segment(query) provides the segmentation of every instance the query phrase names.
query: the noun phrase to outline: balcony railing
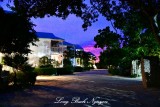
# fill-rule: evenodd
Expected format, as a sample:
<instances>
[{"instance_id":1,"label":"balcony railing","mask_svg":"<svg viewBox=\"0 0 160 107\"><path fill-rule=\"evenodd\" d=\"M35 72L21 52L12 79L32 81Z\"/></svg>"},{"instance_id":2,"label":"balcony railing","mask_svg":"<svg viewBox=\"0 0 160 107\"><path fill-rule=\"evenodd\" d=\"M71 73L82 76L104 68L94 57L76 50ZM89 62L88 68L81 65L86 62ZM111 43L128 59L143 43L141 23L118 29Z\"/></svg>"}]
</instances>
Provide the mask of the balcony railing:
<instances>
[{"instance_id":1,"label":"balcony railing","mask_svg":"<svg viewBox=\"0 0 160 107\"><path fill-rule=\"evenodd\" d=\"M63 47L52 47L51 50L52 53L63 53Z\"/></svg>"}]
</instances>

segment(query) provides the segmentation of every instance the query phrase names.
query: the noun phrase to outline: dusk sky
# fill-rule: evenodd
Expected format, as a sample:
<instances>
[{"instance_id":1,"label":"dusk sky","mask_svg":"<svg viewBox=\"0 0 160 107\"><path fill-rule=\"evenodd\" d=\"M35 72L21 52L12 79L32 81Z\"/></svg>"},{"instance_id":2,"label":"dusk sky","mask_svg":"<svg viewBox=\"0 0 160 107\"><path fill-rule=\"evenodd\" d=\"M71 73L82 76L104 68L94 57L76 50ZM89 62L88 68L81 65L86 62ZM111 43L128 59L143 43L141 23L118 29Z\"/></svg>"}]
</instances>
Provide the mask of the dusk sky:
<instances>
[{"instance_id":1,"label":"dusk sky","mask_svg":"<svg viewBox=\"0 0 160 107\"><path fill-rule=\"evenodd\" d=\"M108 24L109 25L111 24L107 22L104 17L101 16L97 22L93 23L94 24L90 27L88 27L87 31L83 31L85 30L82 28L83 21L79 18L73 15L69 15L69 17L65 20L60 19L62 18L53 17L55 16L51 17L38 18L36 19L32 18L32 22L36 25L35 28L36 31L39 32L44 32L53 33L55 36L60 37L64 39L68 42L75 44L77 44L81 45L84 49L85 51L89 51L96 55L97 56L99 56L100 49L96 49L93 47L95 43L94 41L94 37L98 34L98 30L101 29L105 28ZM1 4L4 8L5 10L9 10L5 5L5 4L3 1Z\"/></svg>"}]
</instances>

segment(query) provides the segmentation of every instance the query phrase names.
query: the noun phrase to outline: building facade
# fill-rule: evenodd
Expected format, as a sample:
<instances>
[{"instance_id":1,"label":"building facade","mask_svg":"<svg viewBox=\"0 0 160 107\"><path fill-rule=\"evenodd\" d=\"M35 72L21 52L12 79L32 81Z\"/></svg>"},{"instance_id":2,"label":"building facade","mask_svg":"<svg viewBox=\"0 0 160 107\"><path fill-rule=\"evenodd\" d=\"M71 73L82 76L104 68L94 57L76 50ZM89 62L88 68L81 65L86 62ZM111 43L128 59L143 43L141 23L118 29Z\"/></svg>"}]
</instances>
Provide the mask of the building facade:
<instances>
[{"instance_id":1,"label":"building facade","mask_svg":"<svg viewBox=\"0 0 160 107\"><path fill-rule=\"evenodd\" d=\"M31 45L30 48L32 52L32 53L28 55L29 61L28 59L29 64L32 64L34 66L39 66L40 64L40 58L45 57L49 57L47 58L52 60L52 62L57 63L57 66L62 67L63 67L63 54L64 50L63 43L64 39L57 37L53 34L52 33L38 32L37 31L37 36L39 40L40 41L35 42L36 46Z\"/></svg>"},{"instance_id":2,"label":"building facade","mask_svg":"<svg viewBox=\"0 0 160 107\"><path fill-rule=\"evenodd\" d=\"M63 60L65 57L64 53L70 48L71 50L72 48L72 56L69 57L70 60L73 66L79 66L83 67L83 63L82 58L78 55L77 54L82 52L84 51L82 47L78 45L72 44L67 42L63 39L55 36L55 35L51 33L41 32L37 32L36 34L39 40L40 41L35 42L36 46L30 45L30 48L32 52L28 55L29 61L28 59L28 63L34 66L35 67L39 66L41 64L40 61L41 58L46 57L51 60L52 63L51 64L55 67L63 67Z\"/></svg>"}]
</instances>

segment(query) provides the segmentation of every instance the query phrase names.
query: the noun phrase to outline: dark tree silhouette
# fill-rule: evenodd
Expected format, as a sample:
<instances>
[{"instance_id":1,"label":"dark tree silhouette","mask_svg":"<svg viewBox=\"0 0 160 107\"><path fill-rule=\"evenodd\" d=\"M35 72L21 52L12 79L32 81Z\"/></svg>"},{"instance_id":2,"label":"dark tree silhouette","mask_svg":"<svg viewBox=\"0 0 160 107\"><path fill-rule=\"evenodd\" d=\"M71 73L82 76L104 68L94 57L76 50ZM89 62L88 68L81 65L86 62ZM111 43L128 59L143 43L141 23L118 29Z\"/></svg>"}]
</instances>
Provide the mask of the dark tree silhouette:
<instances>
[{"instance_id":1,"label":"dark tree silhouette","mask_svg":"<svg viewBox=\"0 0 160 107\"><path fill-rule=\"evenodd\" d=\"M9 6L10 2L8 3L8 7L9 7L14 11L18 13L19 15L24 16L29 18L33 17L35 18L39 17L42 18L46 16L51 17L49 16L54 16L59 17L63 19L65 19L71 14L75 14L76 16L81 18L84 22L85 23L81 26L85 29L83 30L87 30L87 27L92 25L93 22L97 21L97 19L98 15L96 10L90 6L88 6L84 1L86 0L13 0L13 6ZM11 0L7 0L9 1Z\"/></svg>"},{"instance_id":2,"label":"dark tree silhouette","mask_svg":"<svg viewBox=\"0 0 160 107\"><path fill-rule=\"evenodd\" d=\"M4 54L4 64L5 64L14 68L15 77L14 82L16 85L16 74L17 70L22 70L23 66L27 65L27 54L31 52L30 48L29 50L30 44L33 44L34 46L34 43L37 39L34 29L33 28L32 29L33 25L30 21L31 20L23 16L18 15L16 12L12 12L4 11L1 7L0 10L0 18L1 16L0 27L1 30L0 35L1 35L0 42L0 52Z\"/></svg>"},{"instance_id":3,"label":"dark tree silhouette","mask_svg":"<svg viewBox=\"0 0 160 107\"><path fill-rule=\"evenodd\" d=\"M160 44L160 37L159 32L160 34L159 28L160 20L159 22L160 16L160 0L122 0L91 0L92 7L98 10L100 14L102 14L107 20L111 22L116 32L118 29L124 31L129 28L125 26L130 23L134 24L130 27L136 28L134 30L141 28L141 31L145 29L147 29L153 34L149 36L151 36L154 37L156 41ZM136 22L132 20L136 18L137 21ZM139 25L136 24L139 23Z\"/></svg>"},{"instance_id":4,"label":"dark tree silhouette","mask_svg":"<svg viewBox=\"0 0 160 107\"><path fill-rule=\"evenodd\" d=\"M95 41L98 42L96 46L101 47L103 43L103 48L104 46L107 48L111 46L111 50L116 49L113 45L113 44L117 44L117 42L121 43L121 47L126 50L126 52L130 55L126 55L123 59L132 59L136 57L141 57L141 65L145 65L144 64L143 57L146 56L156 55L157 54L159 50L160 38L159 24L160 14L159 15L160 7L160 0L110 0L91 0L91 3L94 9L95 7L99 12L101 14L105 17L106 17L106 20L111 22L112 26L114 29L116 34L120 32L122 36L118 38L118 40L114 41L110 38L113 38L114 36L111 31L107 30L101 30L100 34L95 37ZM145 79L144 67L142 66L142 71L143 83ZM144 87L146 87L146 84L144 83ZM105 37L104 36L103 38L104 34L106 34ZM113 36L112 37L109 38L109 36ZM118 48L119 44L118 46L115 46ZM118 54L120 53L116 53L114 54ZM110 52L109 50L106 51Z\"/></svg>"},{"instance_id":5,"label":"dark tree silhouette","mask_svg":"<svg viewBox=\"0 0 160 107\"><path fill-rule=\"evenodd\" d=\"M0 52L3 53L9 53L7 54L15 53L28 54L30 52L29 47L30 43L34 44L34 43L37 39L34 29L33 28L32 29L33 25L30 21L30 20L22 16L17 15L17 13L9 13L2 10L4 9L0 8L0 18L1 16L0 27L1 31L0 33L1 37L0 42Z\"/></svg>"}]
</instances>

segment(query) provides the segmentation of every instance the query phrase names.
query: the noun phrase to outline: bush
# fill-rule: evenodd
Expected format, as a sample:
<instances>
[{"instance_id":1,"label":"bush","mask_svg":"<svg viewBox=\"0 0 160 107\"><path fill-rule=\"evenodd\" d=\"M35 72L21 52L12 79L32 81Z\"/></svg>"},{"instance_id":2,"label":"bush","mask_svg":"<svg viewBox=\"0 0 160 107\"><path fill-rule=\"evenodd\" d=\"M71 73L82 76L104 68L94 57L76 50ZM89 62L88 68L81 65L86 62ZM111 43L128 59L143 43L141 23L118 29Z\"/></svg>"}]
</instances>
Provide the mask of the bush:
<instances>
[{"instance_id":1,"label":"bush","mask_svg":"<svg viewBox=\"0 0 160 107\"><path fill-rule=\"evenodd\" d=\"M128 77L133 77L133 75L131 75L131 73L130 69L125 68L124 70L124 68L116 67L109 67L108 70L109 73L113 75L116 75Z\"/></svg>"},{"instance_id":2,"label":"bush","mask_svg":"<svg viewBox=\"0 0 160 107\"><path fill-rule=\"evenodd\" d=\"M24 87L25 86L34 85L36 81L36 76L38 75L34 72L25 72L19 71L16 73L16 82L17 82L16 85ZM11 79L15 78L13 77L12 76L15 75L13 72L11 75L11 78ZM11 82L14 81L13 79Z\"/></svg>"},{"instance_id":3,"label":"bush","mask_svg":"<svg viewBox=\"0 0 160 107\"><path fill-rule=\"evenodd\" d=\"M62 75L73 74L73 72L74 70L70 60L68 59L64 59L63 62L64 66L63 64L63 68L57 68L57 75Z\"/></svg>"},{"instance_id":4,"label":"bush","mask_svg":"<svg viewBox=\"0 0 160 107\"><path fill-rule=\"evenodd\" d=\"M135 78L138 77L137 74L131 74L130 76L131 78Z\"/></svg>"},{"instance_id":5,"label":"bush","mask_svg":"<svg viewBox=\"0 0 160 107\"><path fill-rule=\"evenodd\" d=\"M74 72L83 72L84 70L84 68L77 66L75 67L74 68Z\"/></svg>"},{"instance_id":6,"label":"bush","mask_svg":"<svg viewBox=\"0 0 160 107\"><path fill-rule=\"evenodd\" d=\"M21 71L20 71L16 73L16 80L17 84L15 85L20 85L27 84L25 81L24 76L25 78L25 74ZM14 75L14 74L13 73L13 75Z\"/></svg>"},{"instance_id":7,"label":"bush","mask_svg":"<svg viewBox=\"0 0 160 107\"><path fill-rule=\"evenodd\" d=\"M25 76L25 81L26 79L27 84L32 85L34 85L36 81L37 73L35 72L26 72L24 76Z\"/></svg>"},{"instance_id":8,"label":"bush","mask_svg":"<svg viewBox=\"0 0 160 107\"><path fill-rule=\"evenodd\" d=\"M57 75L62 75L73 74L73 67L71 66L67 66L62 68L57 68Z\"/></svg>"},{"instance_id":9,"label":"bush","mask_svg":"<svg viewBox=\"0 0 160 107\"><path fill-rule=\"evenodd\" d=\"M8 73L10 74L4 77L6 78L3 78L3 83L2 81L3 85L3 90L5 88L6 90L9 84L9 86L13 86L13 85L17 87L17 86L20 87L18 86L22 87L20 88L32 85L34 85L36 81L36 76L37 76L35 72L26 72L18 71L17 70L16 75L15 77L15 73L11 72L13 73Z\"/></svg>"},{"instance_id":10,"label":"bush","mask_svg":"<svg viewBox=\"0 0 160 107\"><path fill-rule=\"evenodd\" d=\"M48 65L41 65L38 67L43 68L50 68L54 66L50 64L46 64Z\"/></svg>"},{"instance_id":11,"label":"bush","mask_svg":"<svg viewBox=\"0 0 160 107\"><path fill-rule=\"evenodd\" d=\"M56 76L57 72L56 68L50 67L46 67L44 68L35 68L34 70L37 74L38 75L51 75L55 74Z\"/></svg>"},{"instance_id":12,"label":"bush","mask_svg":"<svg viewBox=\"0 0 160 107\"><path fill-rule=\"evenodd\" d=\"M88 71L94 68L92 67L83 67L85 68L83 69Z\"/></svg>"},{"instance_id":13,"label":"bush","mask_svg":"<svg viewBox=\"0 0 160 107\"><path fill-rule=\"evenodd\" d=\"M2 71L1 75L0 76L0 90L4 90L8 87L9 81L8 82L9 71Z\"/></svg>"},{"instance_id":14,"label":"bush","mask_svg":"<svg viewBox=\"0 0 160 107\"><path fill-rule=\"evenodd\" d=\"M113 75L119 75L120 73L119 69L118 69L115 67L109 67L108 72Z\"/></svg>"},{"instance_id":15,"label":"bush","mask_svg":"<svg viewBox=\"0 0 160 107\"><path fill-rule=\"evenodd\" d=\"M131 69L126 69L128 68L124 69L119 69L119 75L121 76L130 77L134 77L134 75L131 75Z\"/></svg>"}]
</instances>

